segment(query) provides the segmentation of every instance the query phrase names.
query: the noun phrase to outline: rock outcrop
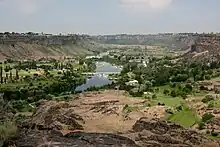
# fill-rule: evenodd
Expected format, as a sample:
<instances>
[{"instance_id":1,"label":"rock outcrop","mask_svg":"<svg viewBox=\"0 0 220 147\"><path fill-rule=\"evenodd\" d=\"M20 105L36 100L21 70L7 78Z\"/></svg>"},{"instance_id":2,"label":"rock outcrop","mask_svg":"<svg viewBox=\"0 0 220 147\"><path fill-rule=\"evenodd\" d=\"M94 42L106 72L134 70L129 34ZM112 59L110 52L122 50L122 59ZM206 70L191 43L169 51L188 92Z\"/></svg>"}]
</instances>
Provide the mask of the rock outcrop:
<instances>
[{"instance_id":1,"label":"rock outcrop","mask_svg":"<svg viewBox=\"0 0 220 147\"><path fill-rule=\"evenodd\" d=\"M83 130L83 125L85 122L81 116L77 114L74 113L74 111L68 103L64 102L58 103L54 101L44 101L38 108L34 114L33 115L31 119L26 121L27 122L25 127L28 128L37 128L43 130Z\"/></svg>"},{"instance_id":2,"label":"rock outcrop","mask_svg":"<svg viewBox=\"0 0 220 147\"><path fill-rule=\"evenodd\" d=\"M198 146L207 144L211 143L214 145L219 146L218 142L216 142L207 138L203 135L193 130L184 129L184 128L180 126L170 122L158 120L159 119L152 119L142 118L139 120L133 125L132 132L129 134L127 136L136 142L139 146L146 147L169 147L185 147Z\"/></svg>"},{"instance_id":3,"label":"rock outcrop","mask_svg":"<svg viewBox=\"0 0 220 147\"><path fill-rule=\"evenodd\" d=\"M45 146L58 147L106 147L137 147L139 146L135 144L135 142L125 137L117 135L104 133L87 133L79 132L69 133L66 135L62 135L61 133L54 131L47 131L27 130L23 130L18 138L12 142L11 142L6 145L14 145L17 147L41 147Z\"/></svg>"}]
</instances>

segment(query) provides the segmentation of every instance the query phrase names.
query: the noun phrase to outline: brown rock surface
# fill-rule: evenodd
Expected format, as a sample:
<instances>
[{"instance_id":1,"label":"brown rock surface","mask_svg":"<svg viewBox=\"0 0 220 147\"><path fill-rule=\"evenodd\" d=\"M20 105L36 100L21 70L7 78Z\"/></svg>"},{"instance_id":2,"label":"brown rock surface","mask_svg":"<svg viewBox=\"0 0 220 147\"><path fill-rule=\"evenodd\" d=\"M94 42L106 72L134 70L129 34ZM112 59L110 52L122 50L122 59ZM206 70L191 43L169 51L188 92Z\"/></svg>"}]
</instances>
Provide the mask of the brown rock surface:
<instances>
[{"instance_id":1,"label":"brown rock surface","mask_svg":"<svg viewBox=\"0 0 220 147\"><path fill-rule=\"evenodd\" d=\"M138 145L142 147L158 147L181 147L196 146L208 144L214 144L218 146L218 142L209 139L194 130L185 129L178 125L166 121L160 120L163 118L164 108L161 106L156 106L152 108L145 108L145 100L137 99L133 99L126 96L122 92L110 91L99 92L97 93L91 92L80 95L68 102L43 101L36 111L33 115L32 118L22 125L20 134L18 138L14 139L16 146L56 146L60 147L71 146L104 146L114 146L119 147L126 146L130 147ZM125 112L124 108L126 104L130 107L131 111ZM112 134L119 134L122 136L116 135Z\"/></svg>"},{"instance_id":2,"label":"brown rock surface","mask_svg":"<svg viewBox=\"0 0 220 147\"><path fill-rule=\"evenodd\" d=\"M136 122L133 126L131 134L125 135L135 141L137 144L143 147L166 147L184 147L197 146L212 143L218 145L219 145L218 142L208 139L204 136L193 130L191 130L185 129L178 125L169 122L156 119L141 118L141 119Z\"/></svg>"},{"instance_id":3,"label":"brown rock surface","mask_svg":"<svg viewBox=\"0 0 220 147\"><path fill-rule=\"evenodd\" d=\"M68 134L64 136L60 133L55 131L44 131L30 130L32 131L26 130L20 133L19 139L18 137L14 142L14 146L15 145L18 147L42 147L46 146L55 147L102 147L138 147L135 143L135 142L125 137L117 135L104 133L86 133L80 132L68 133Z\"/></svg>"},{"instance_id":4,"label":"brown rock surface","mask_svg":"<svg viewBox=\"0 0 220 147\"><path fill-rule=\"evenodd\" d=\"M123 92L119 92L112 90L108 91L100 92L89 92L84 94L80 94L78 97L74 98L68 102L43 101L33 115L31 119L31 125L38 126L49 129L64 130L83 130L89 132L105 132L112 133L125 132L130 129L135 122L137 120L144 116L147 116L151 118L158 118L163 117L164 112L162 107L159 109L161 110L158 115L155 114L156 112L149 113L154 110L145 108L144 109L145 100L130 98L124 95L123 96ZM130 107L136 106L138 108L129 113L124 112L123 109L126 104Z\"/></svg>"}]
</instances>

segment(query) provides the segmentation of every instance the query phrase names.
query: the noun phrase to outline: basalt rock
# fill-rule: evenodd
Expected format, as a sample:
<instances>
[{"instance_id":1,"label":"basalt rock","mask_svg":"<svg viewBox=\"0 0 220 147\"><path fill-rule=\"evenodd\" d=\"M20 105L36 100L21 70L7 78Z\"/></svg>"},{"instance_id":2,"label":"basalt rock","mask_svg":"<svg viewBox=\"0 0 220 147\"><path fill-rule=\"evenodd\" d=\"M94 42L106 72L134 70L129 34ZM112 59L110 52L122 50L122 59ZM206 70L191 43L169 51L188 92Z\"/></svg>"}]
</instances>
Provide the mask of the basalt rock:
<instances>
[{"instance_id":1,"label":"basalt rock","mask_svg":"<svg viewBox=\"0 0 220 147\"><path fill-rule=\"evenodd\" d=\"M42 102L41 106L39 106L35 113L33 115L31 119L27 121L29 125L29 128L37 127L37 129L44 130L61 130L65 129L72 130L83 130L83 124L85 123L82 117L74 113L74 111L69 104L65 102L61 103L57 103L52 101L44 101L46 102Z\"/></svg>"},{"instance_id":2,"label":"basalt rock","mask_svg":"<svg viewBox=\"0 0 220 147\"><path fill-rule=\"evenodd\" d=\"M47 131L27 130L23 130L20 134L19 138L13 141L13 145L17 147L35 147L39 146L44 147L42 146L61 147L111 147L139 147L139 146L135 144L135 142L125 137L117 135L104 133L90 133L78 132L70 133L66 135L65 136L58 132L54 131Z\"/></svg>"},{"instance_id":3,"label":"basalt rock","mask_svg":"<svg viewBox=\"0 0 220 147\"><path fill-rule=\"evenodd\" d=\"M146 118L142 118L136 122L133 126L133 128L131 134L128 134L128 138L129 137L133 140L135 140L137 144L143 147L165 147L163 146L170 147L186 147L197 146L211 143L215 143L216 145L220 145L216 142L212 140L207 138L203 135L193 130L187 129L185 129L182 127L173 123L156 119L151 120Z\"/></svg>"}]
</instances>

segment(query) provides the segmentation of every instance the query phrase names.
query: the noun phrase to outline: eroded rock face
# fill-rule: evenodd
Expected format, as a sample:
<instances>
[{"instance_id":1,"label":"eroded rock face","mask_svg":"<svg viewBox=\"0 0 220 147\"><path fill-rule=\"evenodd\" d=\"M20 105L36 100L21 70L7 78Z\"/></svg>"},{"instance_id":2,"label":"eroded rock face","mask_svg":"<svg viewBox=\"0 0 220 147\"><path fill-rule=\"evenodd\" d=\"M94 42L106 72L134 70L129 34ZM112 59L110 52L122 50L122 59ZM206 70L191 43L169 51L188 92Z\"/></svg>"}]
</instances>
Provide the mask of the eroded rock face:
<instances>
[{"instance_id":1,"label":"eroded rock face","mask_svg":"<svg viewBox=\"0 0 220 147\"><path fill-rule=\"evenodd\" d=\"M14 141L14 145L18 147L35 147L39 146L44 147L42 146L61 147L111 147L139 147L139 146L135 144L135 142L125 137L112 134L102 133L88 133L78 132L70 133L64 136L60 133L55 131L38 131L34 130L30 131L26 130L26 131L23 130L18 138Z\"/></svg>"},{"instance_id":2,"label":"eroded rock face","mask_svg":"<svg viewBox=\"0 0 220 147\"><path fill-rule=\"evenodd\" d=\"M163 121L155 119L151 120L146 118L142 118L139 120L134 124L132 129L133 129L131 134L128 134L128 138L129 137L133 140L135 140L137 144L143 147L147 147L150 146L155 147L169 146L184 147L197 146L207 144L210 142L214 143L214 141L209 139L198 133L196 131L185 129L178 125L171 123L172 122ZM216 144L218 145L217 141Z\"/></svg>"},{"instance_id":3,"label":"eroded rock face","mask_svg":"<svg viewBox=\"0 0 220 147\"><path fill-rule=\"evenodd\" d=\"M61 130L65 129L70 130L83 130L83 124L85 123L83 119L80 115L74 113L74 111L69 104L65 102L59 103L52 101L45 101L40 105L30 120L28 120L29 127L31 127L36 126L38 129Z\"/></svg>"}]
</instances>

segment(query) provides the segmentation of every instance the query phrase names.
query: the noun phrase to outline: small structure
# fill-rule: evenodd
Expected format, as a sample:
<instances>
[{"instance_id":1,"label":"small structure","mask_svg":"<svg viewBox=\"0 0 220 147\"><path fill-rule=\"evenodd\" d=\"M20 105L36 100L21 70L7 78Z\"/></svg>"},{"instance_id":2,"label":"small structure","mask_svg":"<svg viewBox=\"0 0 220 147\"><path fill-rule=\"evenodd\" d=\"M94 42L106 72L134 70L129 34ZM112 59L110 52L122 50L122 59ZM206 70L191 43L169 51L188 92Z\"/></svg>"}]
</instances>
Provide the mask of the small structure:
<instances>
[{"instance_id":1,"label":"small structure","mask_svg":"<svg viewBox=\"0 0 220 147\"><path fill-rule=\"evenodd\" d=\"M133 80L128 82L127 81L126 85L132 86L136 86L140 83L136 80Z\"/></svg>"}]
</instances>

